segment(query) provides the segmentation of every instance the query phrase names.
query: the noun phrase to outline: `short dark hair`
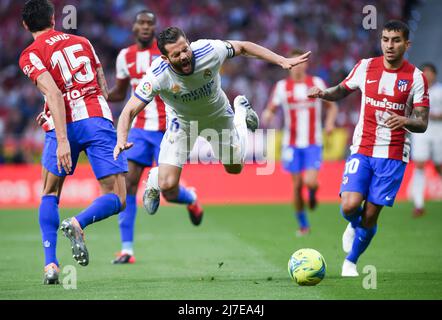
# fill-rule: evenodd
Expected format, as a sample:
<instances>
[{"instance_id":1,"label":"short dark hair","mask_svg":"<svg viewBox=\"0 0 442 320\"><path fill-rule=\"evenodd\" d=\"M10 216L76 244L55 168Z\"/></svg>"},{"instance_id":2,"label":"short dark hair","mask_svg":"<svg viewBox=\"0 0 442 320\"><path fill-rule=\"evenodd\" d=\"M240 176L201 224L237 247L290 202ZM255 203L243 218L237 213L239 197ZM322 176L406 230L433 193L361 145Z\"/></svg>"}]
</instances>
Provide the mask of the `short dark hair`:
<instances>
[{"instance_id":1,"label":"short dark hair","mask_svg":"<svg viewBox=\"0 0 442 320\"><path fill-rule=\"evenodd\" d=\"M384 25L383 30L392 31L397 31L402 32L403 36L404 36L405 40L409 40L409 28L407 24L401 21L397 20L390 20Z\"/></svg>"},{"instance_id":2,"label":"short dark hair","mask_svg":"<svg viewBox=\"0 0 442 320\"><path fill-rule=\"evenodd\" d=\"M168 54L167 50L165 49L165 45L169 44L176 43L179 38L184 37L187 41L187 38L184 32L184 31L179 28L175 27L168 27L159 33L157 40L157 45L160 51L163 55L167 56Z\"/></svg>"},{"instance_id":3,"label":"short dark hair","mask_svg":"<svg viewBox=\"0 0 442 320\"><path fill-rule=\"evenodd\" d=\"M437 69L435 65L431 63L427 62L428 63L423 63L420 68L422 70L426 68L430 69L434 74L437 74Z\"/></svg>"},{"instance_id":4,"label":"short dark hair","mask_svg":"<svg viewBox=\"0 0 442 320\"><path fill-rule=\"evenodd\" d=\"M143 14L150 15L153 17L154 22L156 22L156 15L152 12L146 9L143 9L139 11L135 14L135 20L134 22L136 22L136 19L137 21L139 15Z\"/></svg>"},{"instance_id":5,"label":"short dark hair","mask_svg":"<svg viewBox=\"0 0 442 320\"><path fill-rule=\"evenodd\" d=\"M297 56L302 55L306 52L305 51L299 48L296 48L291 51L291 56Z\"/></svg>"},{"instance_id":6,"label":"short dark hair","mask_svg":"<svg viewBox=\"0 0 442 320\"><path fill-rule=\"evenodd\" d=\"M52 3L48 0L30 0L25 3L22 12L22 19L26 24L30 32L35 32L43 30L51 26L51 22L54 11L54 7Z\"/></svg>"}]
</instances>

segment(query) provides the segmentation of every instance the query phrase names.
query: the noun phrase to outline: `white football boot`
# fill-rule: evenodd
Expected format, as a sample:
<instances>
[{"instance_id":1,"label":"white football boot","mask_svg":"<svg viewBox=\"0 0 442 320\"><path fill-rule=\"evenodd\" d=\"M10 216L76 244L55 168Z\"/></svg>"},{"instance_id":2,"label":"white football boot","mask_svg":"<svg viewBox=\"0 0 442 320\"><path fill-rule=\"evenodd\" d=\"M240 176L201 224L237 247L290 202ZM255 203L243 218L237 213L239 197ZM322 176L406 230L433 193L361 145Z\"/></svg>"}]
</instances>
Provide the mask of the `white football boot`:
<instances>
[{"instance_id":1,"label":"white football boot","mask_svg":"<svg viewBox=\"0 0 442 320\"><path fill-rule=\"evenodd\" d=\"M147 212L151 215L155 214L157 212L160 202L160 190L158 184L158 167L154 167L149 172L148 179L146 183L145 190L143 196L143 204Z\"/></svg>"},{"instance_id":2,"label":"white football boot","mask_svg":"<svg viewBox=\"0 0 442 320\"><path fill-rule=\"evenodd\" d=\"M246 112L246 122L247 128L253 132L259 127L259 118L255 111L253 109L246 97L243 95L238 95L234 100L234 106L236 111L238 109L237 108L241 107L245 108Z\"/></svg>"},{"instance_id":3,"label":"white football boot","mask_svg":"<svg viewBox=\"0 0 442 320\"><path fill-rule=\"evenodd\" d=\"M341 276L344 277L358 277L359 275L357 271L357 267L356 264L346 259L345 259L342 267L342 271Z\"/></svg>"}]
</instances>

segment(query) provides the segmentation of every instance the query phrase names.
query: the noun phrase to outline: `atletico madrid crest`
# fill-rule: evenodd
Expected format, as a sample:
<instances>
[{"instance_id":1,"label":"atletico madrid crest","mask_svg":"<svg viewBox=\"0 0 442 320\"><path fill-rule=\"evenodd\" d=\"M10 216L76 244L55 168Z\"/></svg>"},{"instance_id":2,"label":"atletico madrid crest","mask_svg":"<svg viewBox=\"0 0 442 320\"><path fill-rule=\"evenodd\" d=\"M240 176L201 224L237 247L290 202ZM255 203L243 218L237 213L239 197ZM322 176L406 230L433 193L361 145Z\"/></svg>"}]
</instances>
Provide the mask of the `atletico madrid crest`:
<instances>
[{"instance_id":1,"label":"atletico madrid crest","mask_svg":"<svg viewBox=\"0 0 442 320\"><path fill-rule=\"evenodd\" d=\"M399 91L404 92L407 90L407 85L408 87L409 80L398 80L398 84L397 84Z\"/></svg>"}]
</instances>

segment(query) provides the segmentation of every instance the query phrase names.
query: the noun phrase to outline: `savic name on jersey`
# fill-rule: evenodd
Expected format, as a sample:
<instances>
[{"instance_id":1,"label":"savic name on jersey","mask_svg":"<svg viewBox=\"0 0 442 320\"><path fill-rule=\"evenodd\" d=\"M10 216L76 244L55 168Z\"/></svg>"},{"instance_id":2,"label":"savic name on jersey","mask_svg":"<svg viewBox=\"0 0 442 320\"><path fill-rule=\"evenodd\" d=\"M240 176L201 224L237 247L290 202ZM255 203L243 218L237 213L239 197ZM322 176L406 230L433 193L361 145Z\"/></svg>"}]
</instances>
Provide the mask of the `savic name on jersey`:
<instances>
[{"instance_id":1,"label":"savic name on jersey","mask_svg":"<svg viewBox=\"0 0 442 320\"><path fill-rule=\"evenodd\" d=\"M40 75L46 71L50 73L63 95L66 109L66 122L69 123L92 117L102 117L112 121L112 113L99 87L96 75L96 69L101 66L100 62L91 44L86 38L73 35L68 35L58 31L50 30L38 36L34 42L21 53L19 64L23 71L34 83ZM44 110L47 120L42 127L47 131L54 129L54 123L48 107L45 102Z\"/></svg>"},{"instance_id":2,"label":"savic name on jersey","mask_svg":"<svg viewBox=\"0 0 442 320\"><path fill-rule=\"evenodd\" d=\"M383 56L362 60L355 66L349 75L341 84L348 90L355 90L359 88L362 94L360 116L354 133L351 154L357 153L373 157L395 159L408 162L410 155L410 144L409 133L404 129L391 130L384 122L390 117L387 110L403 116L410 116L413 107L429 107L428 85L421 71L407 61L403 62L402 66L396 70L389 70L384 67Z\"/></svg>"},{"instance_id":3,"label":"savic name on jersey","mask_svg":"<svg viewBox=\"0 0 442 320\"><path fill-rule=\"evenodd\" d=\"M149 70L135 90L135 96L148 104L158 94L171 110L178 118L186 122L194 120L205 121L211 121L217 117L223 115L231 108L227 97L221 88L221 78L219 72L221 66L226 58L232 58L234 53L229 43L219 40L199 40L190 44L193 53L194 73L187 75L182 75L175 72L170 65L160 58L156 59Z\"/></svg>"}]
</instances>

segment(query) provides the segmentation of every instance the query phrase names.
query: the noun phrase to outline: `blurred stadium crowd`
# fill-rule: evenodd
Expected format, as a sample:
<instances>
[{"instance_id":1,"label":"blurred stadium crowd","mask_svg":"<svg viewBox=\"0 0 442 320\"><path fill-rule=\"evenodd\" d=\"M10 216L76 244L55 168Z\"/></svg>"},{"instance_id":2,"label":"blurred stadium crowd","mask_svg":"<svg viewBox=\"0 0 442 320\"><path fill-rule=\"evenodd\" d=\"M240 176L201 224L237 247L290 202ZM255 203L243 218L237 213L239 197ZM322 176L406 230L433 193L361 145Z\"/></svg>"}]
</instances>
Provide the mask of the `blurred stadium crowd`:
<instances>
[{"instance_id":1,"label":"blurred stadium crowd","mask_svg":"<svg viewBox=\"0 0 442 320\"><path fill-rule=\"evenodd\" d=\"M310 73L321 76L329 85L335 85L341 81L359 59L380 54L377 30L366 31L362 26L363 8L368 2L361 0L279 0L275 1L253 0L191 0L183 1L163 0L159 1L117 0L85 1L79 0L53 0L56 7L56 29L62 30L63 9L64 5L74 5L77 10L77 30L64 31L85 36L92 42L105 70L108 83L111 88L115 78L115 61L119 50L133 43L131 28L136 11L146 8L158 15L157 31L171 25L182 27L191 41L201 38L214 38L253 41L286 56L295 47L313 51L310 66ZM0 163L21 163L38 162L44 140L44 132L36 125L35 118L42 109L43 98L18 68L18 59L21 52L32 40L32 36L21 27L21 1L1 0L0 8ZM259 114L264 108L273 84L287 75L281 68L253 59L238 58L226 64L223 70L223 86L230 99L240 93L248 96ZM395 0L381 1L370 1L377 9L379 26L389 19L399 19L407 21L410 10L418 1ZM340 111L336 125L353 130L359 113L359 95L352 95L340 103ZM123 104L110 104L116 120L122 108Z\"/></svg>"}]
</instances>

